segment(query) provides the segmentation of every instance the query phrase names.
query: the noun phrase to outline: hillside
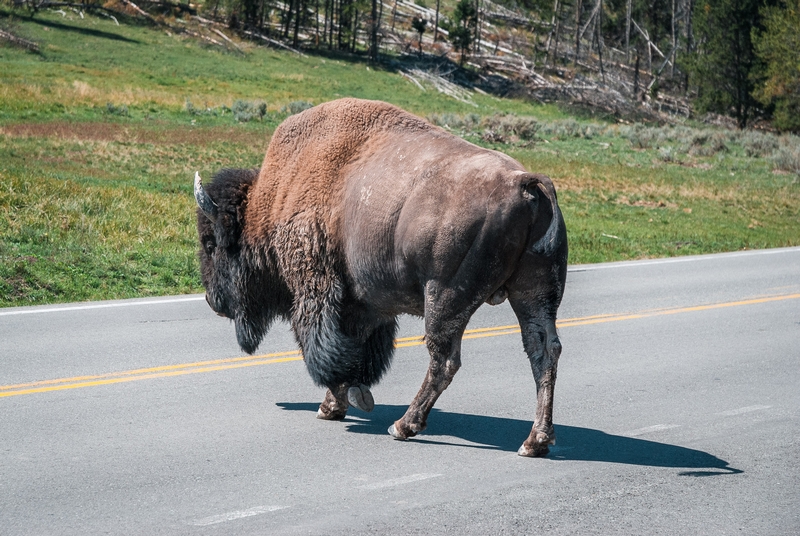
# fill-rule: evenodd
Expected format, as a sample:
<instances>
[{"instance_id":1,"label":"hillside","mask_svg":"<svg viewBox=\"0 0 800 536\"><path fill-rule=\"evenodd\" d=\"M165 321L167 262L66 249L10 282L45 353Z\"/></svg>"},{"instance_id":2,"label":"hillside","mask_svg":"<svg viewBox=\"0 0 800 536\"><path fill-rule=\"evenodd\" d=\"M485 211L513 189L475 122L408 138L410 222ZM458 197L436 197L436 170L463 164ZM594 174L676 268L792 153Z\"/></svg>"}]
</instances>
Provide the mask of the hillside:
<instances>
[{"instance_id":1,"label":"hillside","mask_svg":"<svg viewBox=\"0 0 800 536\"><path fill-rule=\"evenodd\" d=\"M570 115L566 110L525 97L501 98L464 85L453 87L415 73L401 57L375 65L357 54L297 52L240 39L235 34L211 42L191 34L209 30L188 20L186 33L163 27L68 9L40 11L30 18L25 11L0 10L0 28L37 45L38 52L22 46L0 45L0 306L199 292L191 179L196 169L206 178L221 167L259 166L272 129L290 114L314 104L344 96L386 100L407 109L477 144L507 152L532 170L553 176L570 233L570 263L579 263L793 245L800 245L800 187L800 143L795 136L713 128L701 125L649 126Z\"/></svg>"}]
</instances>

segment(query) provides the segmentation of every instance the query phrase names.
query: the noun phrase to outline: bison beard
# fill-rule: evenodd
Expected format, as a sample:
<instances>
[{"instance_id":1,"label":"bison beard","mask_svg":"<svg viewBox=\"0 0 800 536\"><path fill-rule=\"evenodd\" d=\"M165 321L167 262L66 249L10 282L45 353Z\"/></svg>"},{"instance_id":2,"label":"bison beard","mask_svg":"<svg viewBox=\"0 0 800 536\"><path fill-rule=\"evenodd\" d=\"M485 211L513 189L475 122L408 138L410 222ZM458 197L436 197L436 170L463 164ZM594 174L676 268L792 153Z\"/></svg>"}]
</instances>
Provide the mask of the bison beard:
<instances>
[{"instance_id":1,"label":"bison beard","mask_svg":"<svg viewBox=\"0 0 800 536\"><path fill-rule=\"evenodd\" d=\"M376 384L390 367L399 313L425 316L425 341L432 359L424 383L405 415L388 430L396 439L406 439L424 430L429 412L460 366L460 341L470 317L484 301L494 305L508 299L520 323L537 390L536 415L531 433L518 452L525 456L543 456L555 439L552 423L553 390L561 347L555 328L556 313L565 287L567 250L566 231L550 178L526 172L513 158L469 144L389 104L347 98L321 105L287 119L275 132L260 170L225 169L216 174L206 190L196 175L195 183L202 278L210 308L234 321L239 345L248 353L254 352L276 318L289 320L313 382L329 389L317 415L325 419L342 419L351 405L370 411L373 403L369 387Z\"/></svg>"}]
</instances>

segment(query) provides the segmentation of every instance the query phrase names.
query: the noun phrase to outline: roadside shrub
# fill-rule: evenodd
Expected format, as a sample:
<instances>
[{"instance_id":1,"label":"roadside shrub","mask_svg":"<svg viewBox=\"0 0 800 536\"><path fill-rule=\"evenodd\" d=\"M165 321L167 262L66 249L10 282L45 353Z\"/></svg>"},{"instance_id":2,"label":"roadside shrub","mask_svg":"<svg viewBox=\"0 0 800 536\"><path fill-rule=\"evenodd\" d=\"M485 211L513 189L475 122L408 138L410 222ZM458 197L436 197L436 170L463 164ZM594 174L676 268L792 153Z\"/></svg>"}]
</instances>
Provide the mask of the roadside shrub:
<instances>
[{"instance_id":1,"label":"roadside shrub","mask_svg":"<svg viewBox=\"0 0 800 536\"><path fill-rule=\"evenodd\" d=\"M662 161L670 163L677 161L677 155L678 151L672 147L668 146L659 148L659 157Z\"/></svg>"},{"instance_id":2,"label":"roadside shrub","mask_svg":"<svg viewBox=\"0 0 800 536\"><path fill-rule=\"evenodd\" d=\"M592 123L587 125L583 128L582 137L586 139L591 139L603 133L604 129L602 125Z\"/></svg>"},{"instance_id":3,"label":"roadside shrub","mask_svg":"<svg viewBox=\"0 0 800 536\"><path fill-rule=\"evenodd\" d=\"M543 125L541 132L547 135L552 135L558 137L575 137L576 135L580 135L581 129L580 124L573 119L567 119L562 121L556 121Z\"/></svg>"},{"instance_id":4,"label":"roadside shrub","mask_svg":"<svg viewBox=\"0 0 800 536\"><path fill-rule=\"evenodd\" d=\"M557 126L557 134L568 137L574 137L579 136L581 131L581 127L579 123L573 119L568 119L560 122Z\"/></svg>"},{"instance_id":5,"label":"roadside shrub","mask_svg":"<svg viewBox=\"0 0 800 536\"><path fill-rule=\"evenodd\" d=\"M456 114L450 113L445 113L441 114L431 114L428 118L429 122L440 127L452 130L457 129L461 129L465 123L462 117Z\"/></svg>"},{"instance_id":6,"label":"roadside shrub","mask_svg":"<svg viewBox=\"0 0 800 536\"><path fill-rule=\"evenodd\" d=\"M435 114L430 114L425 118L432 124L450 130L460 130L466 133L477 133L480 129L482 119L480 115L473 113L467 114L462 116L457 114L449 113Z\"/></svg>"},{"instance_id":7,"label":"roadside shrub","mask_svg":"<svg viewBox=\"0 0 800 536\"><path fill-rule=\"evenodd\" d=\"M776 136L756 131L748 131L741 135L740 141L748 157L765 157L771 155L779 146L778 140Z\"/></svg>"},{"instance_id":8,"label":"roadside shrub","mask_svg":"<svg viewBox=\"0 0 800 536\"><path fill-rule=\"evenodd\" d=\"M501 135L505 137L514 136L524 140L530 140L534 138L541 126L535 118L531 117L521 117L513 115L494 115L484 119L482 125L486 130L485 137L490 131L493 136Z\"/></svg>"},{"instance_id":9,"label":"roadside shrub","mask_svg":"<svg viewBox=\"0 0 800 536\"><path fill-rule=\"evenodd\" d=\"M690 144L688 152L691 156L709 157L721 152L727 152L729 149L726 143L729 137L727 133L720 131L715 132L707 130L703 130L693 135Z\"/></svg>"},{"instance_id":10,"label":"roadside shrub","mask_svg":"<svg viewBox=\"0 0 800 536\"><path fill-rule=\"evenodd\" d=\"M503 126L505 130L512 133L522 139L527 140L533 139L541 126L535 118L529 117L522 117L512 116L506 118L503 122Z\"/></svg>"},{"instance_id":11,"label":"roadside shrub","mask_svg":"<svg viewBox=\"0 0 800 536\"><path fill-rule=\"evenodd\" d=\"M638 125L637 125L628 133L628 139L634 148L645 149L655 146L658 137L654 129Z\"/></svg>"},{"instance_id":12,"label":"roadside shrub","mask_svg":"<svg viewBox=\"0 0 800 536\"><path fill-rule=\"evenodd\" d=\"M678 125L671 128L667 130L667 140L673 141L689 146L693 135L695 130L689 127Z\"/></svg>"},{"instance_id":13,"label":"roadside shrub","mask_svg":"<svg viewBox=\"0 0 800 536\"><path fill-rule=\"evenodd\" d=\"M709 140L711 135L709 131L701 131L693 133L690 139L690 147L701 147L707 144Z\"/></svg>"},{"instance_id":14,"label":"roadside shrub","mask_svg":"<svg viewBox=\"0 0 800 536\"><path fill-rule=\"evenodd\" d=\"M775 152L772 158L774 164L777 169L794 173L800 175L800 139L796 136L791 135L780 141L784 142Z\"/></svg>"},{"instance_id":15,"label":"roadside shrub","mask_svg":"<svg viewBox=\"0 0 800 536\"><path fill-rule=\"evenodd\" d=\"M227 106L222 106L213 108L207 107L203 108L199 108L195 107L191 100L187 99L184 106L184 110L191 115L197 116L206 115L217 116L224 115L226 111L231 111Z\"/></svg>"},{"instance_id":16,"label":"roadside shrub","mask_svg":"<svg viewBox=\"0 0 800 536\"><path fill-rule=\"evenodd\" d=\"M464 129L469 132L473 132L477 130L481 122L481 116L474 113L469 113L464 118Z\"/></svg>"},{"instance_id":17,"label":"roadside shrub","mask_svg":"<svg viewBox=\"0 0 800 536\"><path fill-rule=\"evenodd\" d=\"M256 119L261 121L266 114L267 107L265 102L252 102L241 100L235 100L232 106L231 110L236 121L241 123L250 121Z\"/></svg>"},{"instance_id":18,"label":"roadside shrub","mask_svg":"<svg viewBox=\"0 0 800 536\"><path fill-rule=\"evenodd\" d=\"M604 135L627 138L629 135L632 127L626 126L620 127L616 125L605 126L597 123L582 124L572 118L568 119L550 122L539 125L538 131L541 135L548 136L553 136L559 138L579 138L591 139L597 136Z\"/></svg>"},{"instance_id":19,"label":"roadside shrub","mask_svg":"<svg viewBox=\"0 0 800 536\"><path fill-rule=\"evenodd\" d=\"M484 129L493 130L499 130L500 125L505 116L504 112L500 114L496 114L483 118L481 125Z\"/></svg>"},{"instance_id":20,"label":"roadside shrub","mask_svg":"<svg viewBox=\"0 0 800 536\"><path fill-rule=\"evenodd\" d=\"M730 150L726 142L730 141L730 137L728 133L723 131L719 131L713 133L710 140L710 146L711 150L713 150L715 154L719 152L726 152Z\"/></svg>"},{"instance_id":21,"label":"roadside shrub","mask_svg":"<svg viewBox=\"0 0 800 536\"><path fill-rule=\"evenodd\" d=\"M507 143L508 139L501 133L487 128L484 132L481 137L485 141L493 143Z\"/></svg>"},{"instance_id":22,"label":"roadside shrub","mask_svg":"<svg viewBox=\"0 0 800 536\"><path fill-rule=\"evenodd\" d=\"M113 103L109 102L106 105L106 113L110 115L125 116L125 117L129 116L128 106L124 105L116 106Z\"/></svg>"},{"instance_id":23,"label":"roadside shrub","mask_svg":"<svg viewBox=\"0 0 800 536\"><path fill-rule=\"evenodd\" d=\"M311 108L314 106L312 103L305 101L292 101L287 105L281 108L281 112L289 115L293 115L301 112Z\"/></svg>"}]
</instances>

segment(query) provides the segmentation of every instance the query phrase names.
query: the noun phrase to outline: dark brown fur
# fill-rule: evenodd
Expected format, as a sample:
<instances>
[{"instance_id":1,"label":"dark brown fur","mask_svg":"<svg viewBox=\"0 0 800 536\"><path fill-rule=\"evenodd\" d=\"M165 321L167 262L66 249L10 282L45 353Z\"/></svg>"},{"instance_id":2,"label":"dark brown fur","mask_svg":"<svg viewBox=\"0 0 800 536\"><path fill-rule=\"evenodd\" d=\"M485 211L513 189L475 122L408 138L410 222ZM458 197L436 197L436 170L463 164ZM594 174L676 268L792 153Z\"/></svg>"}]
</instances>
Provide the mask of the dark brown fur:
<instances>
[{"instance_id":1,"label":"dark brown fur","mask_svg":"<svg viewBox=\"0 0 800 536\"><path fill-rule=\"evenodd\" d=\"M431 357L430 368L419 392L406 413L389 431L402 440L424 430L430 409L460 366L460 340L470 317L484 301L498 302L507 296L521 324L525 348L531 361L538 392L536 421L519 454L528 456L543 455L554 438L552 426L552 397L560 346L554 323L565 284L567 252L566 231L550 178L529 173L517 162L502 154L474 146L386 103L343 98L290 117L276 130L257 178L254 171L226 170L217 175L207 192L220 208L215 224L198 212L203 280L211 308L235 321L240 346L253 353L275 317L289 319L314 382L330 388L319 414L342 418L348 385L375 385L390 365L397 315L405 313L425 316L426 341Z\"/></svg>"}]
</instances>

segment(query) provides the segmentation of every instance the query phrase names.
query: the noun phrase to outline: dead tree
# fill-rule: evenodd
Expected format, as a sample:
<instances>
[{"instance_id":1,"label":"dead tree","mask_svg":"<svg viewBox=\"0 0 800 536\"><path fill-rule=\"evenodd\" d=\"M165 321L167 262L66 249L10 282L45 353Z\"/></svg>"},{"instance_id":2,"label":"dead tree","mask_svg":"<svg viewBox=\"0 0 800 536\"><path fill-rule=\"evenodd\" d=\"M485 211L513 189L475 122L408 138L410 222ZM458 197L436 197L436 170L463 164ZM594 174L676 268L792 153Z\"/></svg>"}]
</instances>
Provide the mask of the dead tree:
<instances>
[{"instance_id":1,"label":"dead tree","mask_svg":"<svg viewBox=\"0 0 800 536\"><path fill-rule=\"evenodd\" d=\"M582 11L582 0L576 0L575 9L575 54L574 63L576 67L579 59L580 47L580 41L581 37L580 26Z\"/></svg>"},{"instance_id":2,"label":"dead tree","mask_svg":"<svg viewBox=\"0 0 800 536\"><path fill-rule=\"evenodd\" d=\"M625 40L626 62L630 66L630 45L629 47L630 39L631 22L632 6L632 0L627 0L626 13L626 27Z\"/></svg>"}]
</instances>

